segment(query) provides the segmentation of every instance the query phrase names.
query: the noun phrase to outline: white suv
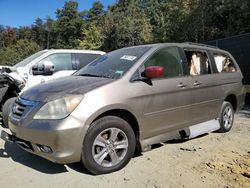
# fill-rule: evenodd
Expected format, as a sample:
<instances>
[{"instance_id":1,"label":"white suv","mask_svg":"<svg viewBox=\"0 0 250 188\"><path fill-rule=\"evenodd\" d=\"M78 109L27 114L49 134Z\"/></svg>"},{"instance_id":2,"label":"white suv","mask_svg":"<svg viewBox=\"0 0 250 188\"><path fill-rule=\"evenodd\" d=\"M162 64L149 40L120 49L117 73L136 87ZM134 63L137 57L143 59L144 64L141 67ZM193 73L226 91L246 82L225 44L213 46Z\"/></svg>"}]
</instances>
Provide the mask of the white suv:
<instances>
[{"instance_id":1,"label":"white suv","mask_svg":"<svg viewBox=\"0 0 250 188\"><path fill-rule=\"evenodd\" d=\"M38 84L43 83L49 80L71 75L75 72L99 57L106 53L102 51L82 50L58 49L53 49L47 50L40 51L30 56L12 67L6 66L2 66L0 70L0 110L2 107L3 125L7 127L7 120L9 113L11 104L13 103L15 97L27 89Z\"/></svg>"},{"instance_id":2,"label":"white suv","mask_svg":"<svg viewBox=\"0 0 250 188\"><path fill-rule=\"evenodd\" d=\"M49 80L65 76L68 76L72 74L92 61L105 53L101 51L81 50L56 49L55 49L50 50L46 50L40 51L25 59L14 66L15 71L9 73L13 78L21 81L25 82L25 86L22 91L28 88L37 84L42 83ZM50 64L54 67L51 73L47 73L43 71L44 64ZM35 74L34 68L36 67L41 72Z\"/></svg>"}]
</instances>

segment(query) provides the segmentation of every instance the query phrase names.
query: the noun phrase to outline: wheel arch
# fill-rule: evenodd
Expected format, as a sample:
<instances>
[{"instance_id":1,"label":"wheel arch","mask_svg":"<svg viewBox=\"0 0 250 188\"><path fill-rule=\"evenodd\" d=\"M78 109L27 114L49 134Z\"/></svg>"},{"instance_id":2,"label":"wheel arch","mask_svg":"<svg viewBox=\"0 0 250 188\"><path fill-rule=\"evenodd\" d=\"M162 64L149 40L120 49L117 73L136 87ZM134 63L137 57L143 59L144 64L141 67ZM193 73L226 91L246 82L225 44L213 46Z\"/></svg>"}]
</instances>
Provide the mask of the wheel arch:
<instances>
[{"instance_id":1,"label":"wheel arch","mask_svg":"<svg viewBox=\"0 0 250 188\"><path fill-rule=\"evenodd\" d=\"M237 105L237 98L234 94L230 94L225 98L224 102L225 101L229 102L232 106L235 112L236 111L237 111L238 106Z\"/></svg>"},{"instance_id":2,"label":"wheel arch","mask_svg":"<svg viewBox=\"0 0 250 188\"><path fill-rule=\"evenodd\" d=\"M95 121L103 117L108 116L115 116L120 118L126 121L130 125L134 132L136 139L136 150L140 152L141 152L140 137L140 131L139 124L137 120L135 115L129 111L124 109L112 109L104 112L97 116L91 123L91 124Z\"/></svg>"}]
</instances>

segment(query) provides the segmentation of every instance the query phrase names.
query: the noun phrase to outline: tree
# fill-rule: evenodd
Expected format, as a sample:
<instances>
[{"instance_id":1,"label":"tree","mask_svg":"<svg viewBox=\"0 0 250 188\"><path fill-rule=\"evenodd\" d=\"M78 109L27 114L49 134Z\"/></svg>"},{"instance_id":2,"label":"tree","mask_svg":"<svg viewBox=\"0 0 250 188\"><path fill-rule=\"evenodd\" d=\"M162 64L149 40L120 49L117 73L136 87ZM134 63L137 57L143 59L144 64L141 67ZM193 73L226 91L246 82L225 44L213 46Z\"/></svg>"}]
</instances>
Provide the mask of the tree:
<instances>
[{"instance_id":1,"label":"tree","mask_svg":"<svg viewBox=\"0 0 250 188\"><path fill-rule=\"evenodd\" d=\"M152 27L152 31L153 39L154 42L166 42L167 38L166 39L166 34L164 26L166 21L165 19L165 15L167 14L165 7L166 7L166 1L158 0L137 0L137 3L141 10L142 10L149 20Z\"/></svg>"},{"instance_id":2,"label":"tree","mask_svg":"<svg viewBox=\"0 0 250 188\"><path fill-rule=\"evenodd\" d=\"M25 39L29 40L30 41L34 39L33 32L31 28L32 27L23 26L25 27L20 27L18 30L18 40Z\"/></svg>"},{"instance_id":3,"label":"tree","mask_svg":"<svg viewBox=\"0 0 250 188\"><path fill-rule=\"evenodd\" d=\"M84 23L82 19L81 20L81 15L78 11L78 3L74 1L67 1L69 2L65 2L64 7L61 9L57 9L56 15L57 17L56 25L55 26L57 35L55 48L76 48L79 44L79 40L78 40L82 35L82 31Z\"/></svg>"},{"instance_id":4,"label":"tree","mask_svg":"<svg viewBox=\"0 0 250 188\"><path fill-rule=\"evenodd\" d=\"M41 50L40 46L33 42L26 40L18 40L16 43L7 47L3 48L0 49L0 64L3 65L13 65L19 62L25 58L38 51Z\"/></svg>"},{"instance_id":5,"label":"tree","mask_svg":"<svg viewBox=\"0 0 250 188\"><path fill-rule=\"evenodd\" d=\"M83 40L80 40L79 47L82 49L96 50L101 48L103 44L103 36L101 32L101 29L93 23L89 25L88 26L88 27L83 29L83 33L82 31L84 37Z\"/></svg>"},{"instance_id":6,"label":"tree","mask_svg":"<svg viewBox=\"0 0 250 188\"><path fill-rule=\"evenodd\" d=\"M83 12L83 16L85 20L92 23L94 22L99 25L101 22L105 13L103 4L99 1L94 1L93 6L92 4L92 8L91 8L87 11Z\"/></svg>"},{"instance_id":7,"label":"tree","mask_svg":"<svg viewBox=\"0 0 250 188\"><path fill-rule=\"evenodd\" d=\"M46 40L45 35L46 31L45 30L45 26L42 19L38 18L37 18L34 23L31 27L33 34L33 38L34 36L33 41L34 41L40 46L43 48L45 47L45 38Z\"/></svg>"},{"instance_id":8,"label":"tree","mask_svg":"<svg viewBox=\"0 0 250 188\"><path fill-rule=\"evenodd\" d=\"M47 18L45 22L38 17L31 26L25 27L15 28L0 26L0 48L6 48L14 45L21 39L35 42L42 48L76 48L101 49L108 51L123 47L149 43L164 42L181 42L186 41L201 42L234 35L250 32L250 0L244 0L239 1L231 0L216 0L212 1L208 0L118 0L105 11L101 2L96 0L90 9L82 12L78 12L78 3L75 1L66 1L62 8L57 9L56 14L56 19Z\"/></svg>"},{"instance_id":9,"label":"tree","mask_svg":"<svg viewBox=\"0 0 250 188\"><path fill-rule=\"evenodd\" d=\"M17 30L16 28L6 27L2 27L1 30L1 45L2 47L6 47L11 45L15 43L17 39Z\"/></svg>"},{"instance_id":10,"label":"tree","mask_svg":"<svg viewBox=\"0 0 250 188\"><path fill-rule=\"evenodd\" d=\"M152 38L152 28L147 17L133 1L122 1L109 9L105 19L104 26L103 25L104 31L104 44L103 48L108 51L123 47L136 45L143 44L151 42ZM122 6L125 2L127 6L126 9Z\"/></svg>"},{"instance_id":11,"label":"tree","mask_svg":"<svg viewBox=\"0 0 250 188\"><path fill-rule=\"evenodd\" d=\"M45 48L49 49L52 48L56 48L57 38L57 34L56 21L49 17L48 18L47 16L46 21L44 25L45 25L45 44L46 44Z\"/></svg>"},{"instance_id":12,"label":"tree","mask_svg":"<svg viewBox=\"0 0 250 188\"><path fill-rule=\"evenodd\" d=\"M0 48L4 47L4 33L5 29L3 25L0 25Z\"/></svg>"},{"instance_id":13,"label":"tree","mask_svg":"<svg viewBox=\"0 0 250 188\"><path fill-rule=\"evenodd\" d=\"M230 36L243 33L248 32L250 31L250 2L247 0L238 1L228 0L218 0L214 1L213 6L209 5L209 11L213 13L214 20L214 24L221 32L223 36Z\"/></svg>"},{"instance_id":14,"label":"tree","mask_svg":"<svg viewBox=\"0 0 250 188\"><path fill-rule=\"evenodd\" d=\"M103 32L103 21L105 13L104 8L103 10L104 6L99 2L101 1L95 1L90 9L83 12L82 13L84 20L86 21L85 26L82 31L82 37L79 41L79 48L84 49L92 49L94 50L99 49L102 47L104 39Z\"/></svg>"}]
</instances>

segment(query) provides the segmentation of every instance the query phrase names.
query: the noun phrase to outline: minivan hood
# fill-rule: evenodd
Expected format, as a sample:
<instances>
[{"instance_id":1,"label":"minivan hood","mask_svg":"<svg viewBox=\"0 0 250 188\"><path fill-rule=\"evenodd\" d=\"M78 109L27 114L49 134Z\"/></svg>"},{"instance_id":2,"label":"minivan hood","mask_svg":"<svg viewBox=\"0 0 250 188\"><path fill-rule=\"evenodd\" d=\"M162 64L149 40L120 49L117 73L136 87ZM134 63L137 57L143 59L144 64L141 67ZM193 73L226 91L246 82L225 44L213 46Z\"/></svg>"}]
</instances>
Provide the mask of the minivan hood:
<instances>
[{"instance_id":1,"label":"minivan hood","mask_svg":"<svg viewBox=\"0 0 250 188\"><path fill-rule=\"evenodd\" d=\"M64 97L64 96L71 95L71 94L78 95L78 94L82 95L89 91L114 81L113 79L103 78L92 77L76 76L70 76L62 78L61 78L50 81L47 82L30 88L23 92L20 97L24 99L35 101L40 101L45 102Z\"/></svg>"}]
</instances>

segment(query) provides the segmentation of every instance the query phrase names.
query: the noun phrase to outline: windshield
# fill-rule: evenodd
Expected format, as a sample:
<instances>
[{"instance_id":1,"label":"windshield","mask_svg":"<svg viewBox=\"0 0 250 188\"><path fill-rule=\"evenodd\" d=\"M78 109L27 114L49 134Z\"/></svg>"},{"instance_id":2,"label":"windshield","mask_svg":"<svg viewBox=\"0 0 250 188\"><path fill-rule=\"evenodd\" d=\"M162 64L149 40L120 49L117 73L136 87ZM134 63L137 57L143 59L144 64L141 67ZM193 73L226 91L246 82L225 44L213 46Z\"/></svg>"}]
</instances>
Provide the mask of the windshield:
<instances>
[{"instance_id":1,"label":"windshield","mask_svg":"<svg viewBox=\"0 0 250 188\"><path fill-rule=\"evenodd\" d=\"M114 51L107 54L99 58L88 65L84 67L74 74L75 75L81 76L104 77L108 78L117 79L124 75L140 58L146 52L151 48L148 46L138 46L140 47L125 48Z\"/></svg>"},{"instance_id":2,"label":"windshield","mask_svg":"<svg viewBox=\"0 0 250 188\"><path fill-rule=\"evenodd\" d=\"M16 68L21 67L25 67L27 65L32 61L38 57L46 53L48 51L40 51L26 58L12 67Z\"/></svg>"}]
</instances>

